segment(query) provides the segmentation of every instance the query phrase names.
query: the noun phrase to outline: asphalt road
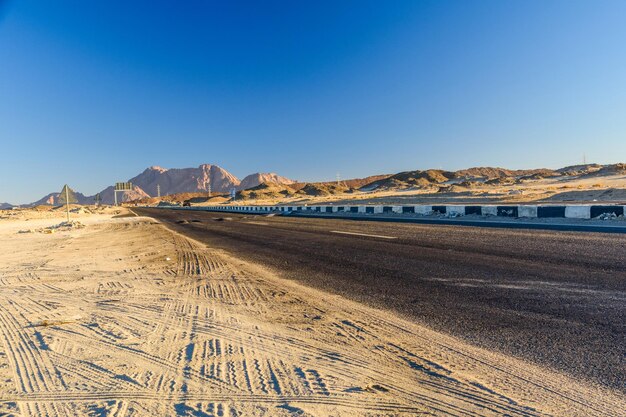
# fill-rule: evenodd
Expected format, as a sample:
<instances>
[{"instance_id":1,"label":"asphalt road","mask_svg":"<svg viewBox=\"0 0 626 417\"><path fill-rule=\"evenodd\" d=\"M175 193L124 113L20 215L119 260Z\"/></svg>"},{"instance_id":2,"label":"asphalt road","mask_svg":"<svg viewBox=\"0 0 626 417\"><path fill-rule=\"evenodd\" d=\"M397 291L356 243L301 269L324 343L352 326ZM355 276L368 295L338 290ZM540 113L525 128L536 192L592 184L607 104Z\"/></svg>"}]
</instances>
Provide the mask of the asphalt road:
<instances>
[{"instance_id":1,"label":"asphalt road","mask_svg":"<svg viewBox=\"0 0 626 417\"><path fill-rule=\"evenodd\" d=\"M394 310L410 318L478 345L510 354L626 392L626 236L617 234L587 233L374 222L197 212L156 209L133 209L139 214L159 219L170 228L215 247L224 249L243 259L261 264L287 278L381 308Z\"/></svg>"}]
</instances>

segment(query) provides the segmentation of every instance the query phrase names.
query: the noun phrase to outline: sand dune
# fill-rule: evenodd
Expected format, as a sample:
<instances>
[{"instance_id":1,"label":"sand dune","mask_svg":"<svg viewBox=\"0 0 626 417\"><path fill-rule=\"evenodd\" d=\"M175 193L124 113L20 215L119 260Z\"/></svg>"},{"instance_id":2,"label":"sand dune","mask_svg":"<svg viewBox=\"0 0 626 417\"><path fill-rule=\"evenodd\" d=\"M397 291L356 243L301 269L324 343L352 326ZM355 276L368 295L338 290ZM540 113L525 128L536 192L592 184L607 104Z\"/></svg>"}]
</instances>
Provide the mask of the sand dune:
<instances>
[{"instance_id":1,"label":"sand dune","mask_svg":"<svg viewBox=\"0 0 626 417\"><path fill-rule=\"evenodd\" d=\"M304 287L174 233L149 218L113 218L109 215L91 215L80 219L87 227L53 234L15 233L33 224L54 223L54 219L0 221L0 415L31 416L93 415L98 416L262 416L497 415L520 416L558 415L563 416L620 415L626 407L626 400L617 393L584 383L513 358L479 349L391 314Z\"/></svg>"}]
</instances>

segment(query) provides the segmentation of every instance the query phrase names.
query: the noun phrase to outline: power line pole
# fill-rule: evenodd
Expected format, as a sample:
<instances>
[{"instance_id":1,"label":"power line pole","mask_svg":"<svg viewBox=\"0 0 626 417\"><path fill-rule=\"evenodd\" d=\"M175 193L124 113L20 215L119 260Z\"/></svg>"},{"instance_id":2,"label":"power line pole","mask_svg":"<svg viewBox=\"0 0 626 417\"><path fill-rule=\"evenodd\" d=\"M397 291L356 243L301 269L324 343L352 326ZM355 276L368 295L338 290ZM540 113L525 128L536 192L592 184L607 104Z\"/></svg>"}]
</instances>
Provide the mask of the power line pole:
<instances>
[{"instance_id":1,"label":"power line pole","mask_svg":"<svg viewBox=\"0 0 626 417\"><path fill-rule=\"evenodd\" d=\"M208 197L211 197L211 185L209 182L208 187Z\"/></svg>"},{"instance_id":2,"label":"power line pole","mask_svg":"<svg viewBox=\"0 0 626 417\"><path fill-rule=\"evenodd\" d=\"M157 197L161 198L159 197L161 197L160 188L160 184L157 184Z\"/></svg>"},{"instance_id":3,"label":"power line pole","mask_svg":"<svg viewBox=\"0 0 626 417\"><path fill-rule=\"evenodd\" d=\"M67 221L69 224L70 219L69 202L69 187L66 186L65 189L66 206L67 214Z\"/></svg>"},{"instance_id":4,"label":"power line pole","mask_svg":"<svg viewBox=\"0 0 626 417\"><path fill-rule=\"evenodd\" d=\"M340 185L340 174L338 171L336 175L337 187L341 186Z\"/></svg>"}]
</instances>

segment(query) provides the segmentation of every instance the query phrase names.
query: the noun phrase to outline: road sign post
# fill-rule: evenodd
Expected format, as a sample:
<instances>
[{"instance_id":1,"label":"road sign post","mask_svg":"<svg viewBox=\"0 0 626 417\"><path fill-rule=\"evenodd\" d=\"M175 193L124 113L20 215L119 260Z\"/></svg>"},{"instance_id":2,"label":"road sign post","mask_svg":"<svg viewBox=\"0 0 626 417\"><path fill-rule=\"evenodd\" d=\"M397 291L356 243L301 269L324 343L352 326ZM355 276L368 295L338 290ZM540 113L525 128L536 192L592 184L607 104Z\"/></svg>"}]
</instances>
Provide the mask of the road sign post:
<instances>
[{"instance_id":1,"label":"road sign post","mask_svg":"<svg viewBox=\"0 0 626 417\"><path fill-rule=\"evenodd\" d=\"M66 184L63 188L59 194L58 198L58 202L62 204L65 203L66 207L67 219L68 223L70 221L70 217L69 204L72 203L77 203L77 200L74 191L70 189L70 187Z\"/></svg>"}]
</instances>

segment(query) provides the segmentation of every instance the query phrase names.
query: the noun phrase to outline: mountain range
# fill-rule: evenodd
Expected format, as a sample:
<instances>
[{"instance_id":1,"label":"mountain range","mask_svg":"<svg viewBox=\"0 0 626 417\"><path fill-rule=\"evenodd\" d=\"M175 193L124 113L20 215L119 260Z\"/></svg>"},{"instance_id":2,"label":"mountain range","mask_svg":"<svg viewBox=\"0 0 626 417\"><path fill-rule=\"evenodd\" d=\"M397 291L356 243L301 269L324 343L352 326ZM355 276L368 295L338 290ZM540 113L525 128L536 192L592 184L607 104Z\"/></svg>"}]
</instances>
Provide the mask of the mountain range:
<instances>
[{"instance_id":1,"label":"mountain range","mask_svg":"<svg viewBox=\"0 0 626 417\"><path fill-rule=\"evenodd\" d=\"M204 164L196 168L167 169L157 166L151 166L129 180L133 185L133 189L117 196L120 202L156 197L160 191L161 196L194 193L227 193L234 189L239 192L237 197L245 199L284 195L303 194L315 196L342 193L352 190L358 190L362 192L416 189L430 190L434 192L449 190L459 186L472 187L481 184L497 186L539 180L543 178L591 178L615 175L626 175L626 164L619 163L610 165L588 164L570 166L555 170L551 169L512 170L496 167L477 167L454 171L448 171L436 169L409 171L392 174L377 175L364 178L344 180L340 182L331 182L309 183L297 182L273 173L253 173L240 180L224 169L216 165ZM58 205L58 192L49 194L38 200L24 206L49 205ZM101 203L112 204L114 200L113 186L109 186L100 192ZM94 204L95 195L88 196L76 191L76 197L79 204ZM0 209L10 209L13 205L2 202Z\"/></svg>"},{"instance_id":2,"label":"mountain range","mask_svg":"<svg viewBox=\"0 0 626 417\"><path fill-rule=\"evenodd\" d=\"M129 201L152 196L157 196L159 192L159 186L161 196L180 193L209 192L221 193L230 192L233 188L237 191L257 186L263 183L272 183L286 185L296 182L274 173L256 173L246 176L242 181L226 170L216 165L210 164L203 164L196 168L179 168L168 169L153 165L129 180L133 185L133 190L118 194L119 201ZM59 192L51 193L36 201L25 206L48 205L57 205ZM109 186L98 193L103 204L114 204L114 186ZM88 196L76 191L78 204L93 204L95 200L95 195Z\"/></svg>"},{"instance_id":3,"label":"mountain range","mask_svg":"<svg viewBox=\"0 0 626 417\"><path fill-rule=\"evenodd\" d=\"M587 187L595 188L602 187L604 179L613 180L626 179L626 164L619 163L608 165L590 164L570 166L555 170L542 168L538 169L514 170L497 167L476 167L453 171L437 169L406 171L395 174L377 175L362 178L328 182L296 183L287 185L271 184L266 183L239 192L236 198L240 200L274 200L286 198L324 197L333 195L350 194L353 201L357 194L378 192L389 193L409 191L417 191L427 194L435 193L440 197L448 193L490 193L499 187L512 188L533 184L538 186L542 180L549 181L543 183L547 190L571 188L570 181L593 179L599 181L587 183ZM612 194L609 189L606 194L617 199L620 193ZM585 188L585 184L576 184L577 190ZM184 202L185 196L180 196L178 202ZM519 190L513 192L520 194Z\"/></svg>"}]
</instances>

